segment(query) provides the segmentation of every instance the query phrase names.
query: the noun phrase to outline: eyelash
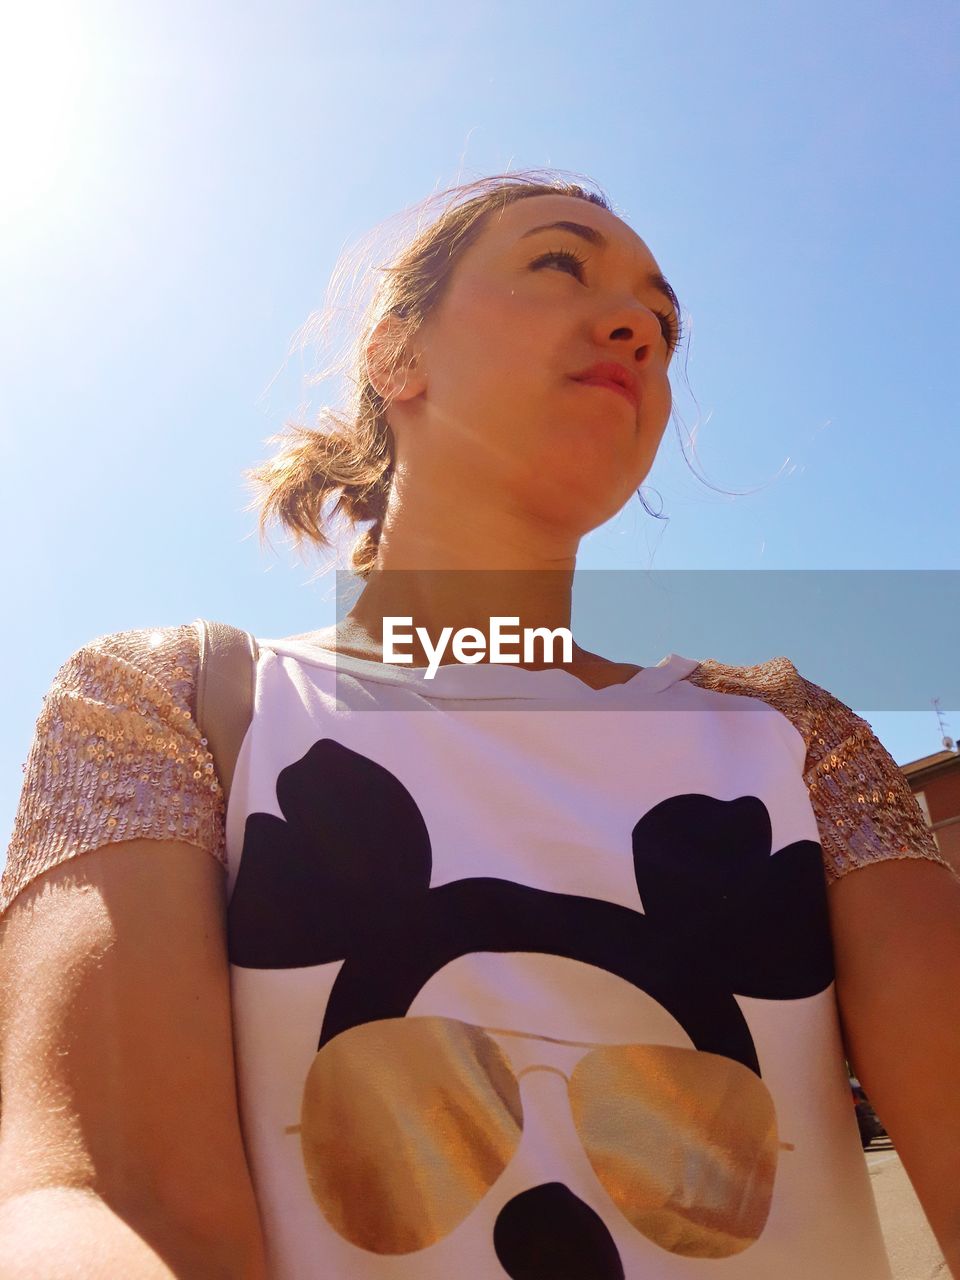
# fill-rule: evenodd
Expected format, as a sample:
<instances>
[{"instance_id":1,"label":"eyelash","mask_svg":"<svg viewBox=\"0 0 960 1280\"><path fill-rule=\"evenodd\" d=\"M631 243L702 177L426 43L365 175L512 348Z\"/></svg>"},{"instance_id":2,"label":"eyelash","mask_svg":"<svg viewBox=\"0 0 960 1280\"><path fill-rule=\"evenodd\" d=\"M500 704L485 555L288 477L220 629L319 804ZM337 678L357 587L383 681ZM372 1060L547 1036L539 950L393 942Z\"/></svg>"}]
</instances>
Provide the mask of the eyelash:
<instances>
[{"instance_id":1,"label":"eyelash","mask_svg":"<svg viewBox=\"0 0 960 1280\"><path fill-rule=\"evenodd\" d=\"M577 278L582 278L583 272L587 259L568 249L558 249L541 255L531 263L531 267L538 267L551 260L561 260L575 265ZM664 321L665 335L669 350L674 353L679 345L682 335L682 324L671 314L660 312L655 313Z\"/></svg>"}]
</instances>

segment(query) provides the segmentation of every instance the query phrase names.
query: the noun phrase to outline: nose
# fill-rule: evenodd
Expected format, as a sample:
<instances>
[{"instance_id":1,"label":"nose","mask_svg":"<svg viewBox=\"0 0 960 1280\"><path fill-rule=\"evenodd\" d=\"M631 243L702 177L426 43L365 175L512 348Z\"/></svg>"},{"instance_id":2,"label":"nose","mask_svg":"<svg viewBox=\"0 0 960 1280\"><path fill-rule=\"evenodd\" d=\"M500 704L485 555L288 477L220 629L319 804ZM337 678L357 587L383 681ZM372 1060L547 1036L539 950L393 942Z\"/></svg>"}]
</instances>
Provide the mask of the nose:
<instances>
[{"instance_id":1,"label":"nose","mask_svg":"<svg viewBox=\"0 0 960 1280\"><path fill-rule=\"evenodd\" d=\"M650 309L635 300L622 306L613 314L608 310L595 324L595 339L601 345L614 342L622 350L623 346L633 349L633 357L639 363L650 363L663 337L662 320Z\"/></svg>"},{"instance_id":2,"label":"nose","mask_svg":"<svg viewBox=\"0 0 960 1280\"><path fill-rule=\"evenodd\" d=\"M496 1254L507 1275L514 1280L624 1280L624 1270L613 1239L601 1218L562 1183L554 1182L531 1188L517 1195L502 1208L495 1223L493 1238Z\"/></svg>"}]
</instances>

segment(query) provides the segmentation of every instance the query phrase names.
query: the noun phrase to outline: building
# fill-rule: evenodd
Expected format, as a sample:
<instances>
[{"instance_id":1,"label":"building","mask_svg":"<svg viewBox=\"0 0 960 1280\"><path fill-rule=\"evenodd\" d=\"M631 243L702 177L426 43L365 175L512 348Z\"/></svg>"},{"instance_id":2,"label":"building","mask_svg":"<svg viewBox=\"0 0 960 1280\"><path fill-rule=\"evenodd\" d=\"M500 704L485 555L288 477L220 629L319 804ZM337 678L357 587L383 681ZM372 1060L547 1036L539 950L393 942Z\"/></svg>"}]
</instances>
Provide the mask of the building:
<instances>
[{"instance_id":1,"label":"building","mask_svg":"<svg viewBox=\"0 0 960 1280\"><path fill-rule=\"evenodd\" d=\"M946 749L901 766L911 788L932 831L941 855L960 875L960 751Z\"/></svg>"}]
</instances>

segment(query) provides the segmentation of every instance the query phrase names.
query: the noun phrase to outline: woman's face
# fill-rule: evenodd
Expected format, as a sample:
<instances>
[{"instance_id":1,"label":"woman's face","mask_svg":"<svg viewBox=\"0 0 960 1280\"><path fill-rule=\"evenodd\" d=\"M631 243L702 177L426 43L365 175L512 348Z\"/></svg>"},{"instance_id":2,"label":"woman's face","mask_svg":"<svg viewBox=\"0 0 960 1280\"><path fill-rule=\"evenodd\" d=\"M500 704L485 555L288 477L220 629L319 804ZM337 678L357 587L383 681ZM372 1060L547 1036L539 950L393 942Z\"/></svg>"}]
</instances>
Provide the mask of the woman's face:
<instances>
[{"instance_id":1,"label":"woman's face","mask_svg":"<svg viewBox=\"0 0 960 1280\"><path fill-rule=\"evenodd\" d=\"M525 198L489 215L478 238L459 258L442 300L415 338L418 360L413 381L391 410L399 470L464 501L501 503L516 512L580 536L614 516L648 475L668 420L672 403L668 372L678 318L670 299L650 279L660 268L642 240L616 216L598 206L573 197L548 195ZM609 387L578 381L574 376L602 362L626 370L634 382L637 402Z\"/></svg>"}]
</instances>

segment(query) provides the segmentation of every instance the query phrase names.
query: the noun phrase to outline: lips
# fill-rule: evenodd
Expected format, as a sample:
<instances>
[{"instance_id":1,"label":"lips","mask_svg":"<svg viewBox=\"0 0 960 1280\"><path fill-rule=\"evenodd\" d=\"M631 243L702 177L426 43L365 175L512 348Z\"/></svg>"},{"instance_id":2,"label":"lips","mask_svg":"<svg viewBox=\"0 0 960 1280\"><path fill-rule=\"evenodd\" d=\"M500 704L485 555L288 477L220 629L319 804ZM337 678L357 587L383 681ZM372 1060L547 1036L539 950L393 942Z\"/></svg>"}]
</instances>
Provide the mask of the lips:
<instances>
[{"instance_id":1,"label":"lips","mask_svg":"<svg viewBox=\"0 0 960 1280\"><path fill-rule=\"evenodd\" d=\"M622 365L605 362L591 367L573 376L574 380L589 385L604 387L625 397L636 408L639 397L635 376Z\"/></svg>"}]
</instances>

